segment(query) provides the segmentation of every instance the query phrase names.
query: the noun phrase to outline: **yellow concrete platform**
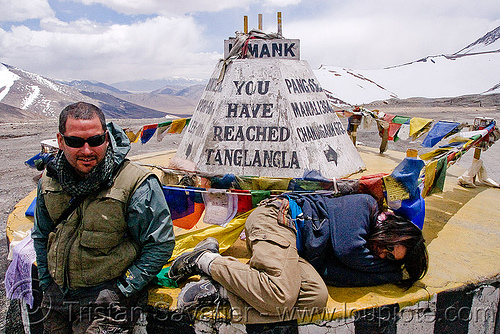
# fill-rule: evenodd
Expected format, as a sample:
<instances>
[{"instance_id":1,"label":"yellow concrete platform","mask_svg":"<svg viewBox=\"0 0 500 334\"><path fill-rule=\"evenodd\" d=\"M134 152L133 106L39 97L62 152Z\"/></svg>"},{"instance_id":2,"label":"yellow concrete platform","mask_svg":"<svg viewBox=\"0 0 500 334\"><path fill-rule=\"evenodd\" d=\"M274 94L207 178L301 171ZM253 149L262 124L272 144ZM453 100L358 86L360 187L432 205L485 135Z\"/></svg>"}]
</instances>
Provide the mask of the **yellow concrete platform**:
<instances>
[{"instance_id":1,"label":"yellow concrete platform","mask_svg":"<svg viewBox=\"0 0 500 334\"><path fill-rule=\"evenodd\" d=\"M380 307L384 305L399 304L400 308L429 300L438 293L463 287L473 284L486 284L500 279L500 204L500 189L489 188L480 186L472 189L458 186L457 179L465 170L453 165L448 168L443 194L432 195L425 199L426 213L423 231L428 247L430 263L429 270L426 276L406 292L391 284L373 287L351 288L329 287L328 311L331 319L351 317L354 311ZM377 149L359 146L358 149L367 167L363 174L357 174L352 178L384 172L389 173L406 155L401 152L390 151L380 155ZM7 236L11 241L17 238L14 231L20 236L32 226L32 220L24 216L24 212L35 195L35 191L19 202L9 217L7 224ZM150 291L150 304L175 305L180 289L162 288L155 288ZM139 156L133 159L145 164L166 166L175 151L167 151ZM239 241L224 254L230 254L243 259L246 255L243 241ZM179 228L175 233L182 233Z\"/></svg>"}]
</instances>

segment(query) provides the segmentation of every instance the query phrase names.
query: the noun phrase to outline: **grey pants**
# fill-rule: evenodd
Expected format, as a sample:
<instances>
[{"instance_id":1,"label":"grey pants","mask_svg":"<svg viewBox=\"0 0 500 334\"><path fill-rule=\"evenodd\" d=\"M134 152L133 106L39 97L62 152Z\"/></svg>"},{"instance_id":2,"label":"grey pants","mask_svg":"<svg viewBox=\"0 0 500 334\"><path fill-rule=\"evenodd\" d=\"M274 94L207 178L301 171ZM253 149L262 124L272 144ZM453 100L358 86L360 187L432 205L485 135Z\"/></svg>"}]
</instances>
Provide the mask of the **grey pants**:
<instances>
[{"instance_id":1,"label":"grey pants","mask_svg":"<svg viewBox=\"0 0 500 334\"><path fill-rule=\"evenodd\" d=\"M119 290L114 279L97 287L79 289L70 293L65 296L56 283L52 283L44 292L42 303L42 309L44 316L44 328L47 333L132 333L133 328L139 317L141 309L138 305L145 299L145 292L130 298L125 297Z\"/></svg>"},{"instance_id":2,"label":"grey pants","mask_svg":"<svg viewBox=\"0 0 500 334\"><path fill-rule=\"evenodd\" d=\"M321 312L326 305L328 297L328 290L323 280L313 267L298 255L296 247L296 237L293 230L285 226L278 224L278 214L279 208L271 203L266 205L257 207L250 215L247 220L245 226L247 242L252 254L249 262L245 264L234 258L223 256L215 259L211 265L211 272L212 278L228 290L232 310L233 322L248 323L263 323L292 320L298 318L300 312L313 313Z\"/></svg>"}]
</instances>

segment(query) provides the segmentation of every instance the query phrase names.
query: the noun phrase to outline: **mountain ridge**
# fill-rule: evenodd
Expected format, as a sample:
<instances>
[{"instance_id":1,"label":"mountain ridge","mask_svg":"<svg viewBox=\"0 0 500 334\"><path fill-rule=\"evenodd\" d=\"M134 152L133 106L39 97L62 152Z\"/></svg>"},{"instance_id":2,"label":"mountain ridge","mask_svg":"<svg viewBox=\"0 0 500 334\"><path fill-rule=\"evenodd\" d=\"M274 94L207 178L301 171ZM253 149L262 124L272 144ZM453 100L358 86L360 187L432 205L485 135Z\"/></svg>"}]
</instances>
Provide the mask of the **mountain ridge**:
<instances>
[{"instance_id":1,"label":"mountain ridge","mask_svg":"<svg viewBox=\"0 0 500 334\"><path fill-rule=\"evenodd\" d=\"M332 99L338 99L348 106L353 105L366 104L373 101L397 98L406 99L414 97L431 98L453 97L478 94L495 94L500 93L500 27L497 27L467 46L454 53L422 57L416 60L393 66L372 70L356 70L343 67L324 65L313 71L325 90L331 94Z\"/></svg>"},{"instance_id":2,"label":"mountain ridge","mask_svg":"<svg viewBox=\"0 0 500 334\"><path fill-rule=\"evenodd\" d=\"M112 91L116 95L126 96L132 93L118 90L109 85L87 81L73 81L70 85L58 82L52 79L6 64L0 63L0 102L2 106L0 110L2 117L0 122L18 121L42 118L55 118L63 108L69 104L80 101L92 103L100 107L106 116L112 118L145 118L178 117L185 115L181 113L173 113L169 116L167 112L158 110L133 103L108 93ZM91 87L99 92L90 92L76 89L74 85L83 88Z\"/></svg>"},{"instance_id":3,"label":"mountain ridge","mask_svg":"<svg viewBox=\"0 0 500 334\"><path fill-rule=\"evenodd\" d=\"M394 105L407 99L413 104L413 99L419 97L427 103L433 99L451 99L462 96L467 96L463 99L456 99L455 103L461 103L497 106L500 95L500 27L497 27L458 51L450 54L431 55L409 62L376 70L357 70L343 67L324 65L313 71L331 102L339 108L381 101ZM86 101L100 106L108 117L119 118L156 118L169 115L181 117L186 117L193 113L204 90L204 81L181 78L158 80L141 79L109 85L105 83L86 80L75 80L68 82L61 82L5 64L0 63L0 110L3 122L8 121L10 115L12 119L56 117L62 108L71 103L78 101ZM139 92L123 88L128 85L134 89L149 84L153 89L147 92Z\"/></svg>"}]
</instances>

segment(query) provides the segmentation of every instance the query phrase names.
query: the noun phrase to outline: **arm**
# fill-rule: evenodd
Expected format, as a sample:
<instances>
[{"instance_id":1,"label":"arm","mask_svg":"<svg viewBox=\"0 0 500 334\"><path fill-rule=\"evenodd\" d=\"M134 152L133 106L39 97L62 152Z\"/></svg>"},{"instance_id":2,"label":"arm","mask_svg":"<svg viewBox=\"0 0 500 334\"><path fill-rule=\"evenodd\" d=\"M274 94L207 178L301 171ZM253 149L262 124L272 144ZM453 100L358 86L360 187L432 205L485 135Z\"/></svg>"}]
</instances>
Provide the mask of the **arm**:
<instances>
[{"instance_id":1,"label":"arm","mask_svg":"<svg viewBox=\"0 0 500 334\"><path fill-rule=\"evenodd\" d=\"M175 240L170 212L158 179L154 176L149 176L136 190L132 196L127 211L127 223L130 232L135 241L139 243L140 247L140 253L138 257L126 272L123 278L119 280L118 286L122 292L127 296L131 295L145 287L148 282L158 273L167 262L172 254L174 246Z\"/></svg>"},{"instance_id":2,"label":"arm","mask_svg":"<svg viewBox=\"0 0 500 334\"><path fill-rule=\"evenodd\" d=\"M49 232L52 232L55 226L49 215L45 205L44 197L40 192L40 182L37 189L37 200L35 210L34 228L31 234L34 242L34 248L36 253L37 269L38 271L39 285L43 291L53 281L48 270L47 261L47 245Z\"/></svg>"},{"instance_id":3,"label":"arm","mask_svg":"<svg viewBox=\"0 0 500 334\"><path fill-rule=\"evenodd\" d=\"M319 271L320 275L324 278L326 284L331 286L346 287L373 286L382 284L399 282L402 278L402 271L400 270L385 272L375 272L359 271L345 265L333 257L332 256L331 260L326 262Z\"/></svg>"}]
</instances>

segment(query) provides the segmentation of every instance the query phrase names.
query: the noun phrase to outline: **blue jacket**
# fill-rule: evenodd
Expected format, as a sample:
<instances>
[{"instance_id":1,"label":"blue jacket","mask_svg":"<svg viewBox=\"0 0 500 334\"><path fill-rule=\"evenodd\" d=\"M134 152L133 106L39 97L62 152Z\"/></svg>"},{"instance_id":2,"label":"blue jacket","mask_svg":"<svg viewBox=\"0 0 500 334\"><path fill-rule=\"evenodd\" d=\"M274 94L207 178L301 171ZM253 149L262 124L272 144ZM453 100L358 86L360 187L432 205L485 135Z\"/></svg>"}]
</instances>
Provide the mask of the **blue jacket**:
<instances>
[{"instance_id":1,"label":"blue jacket","mask_svg":"<svg viewBox=\"0 0 500 334\"><path fill-rule=\"evenodd\" d=\"M312 264L320 274L328 285L339 286L369 286L395 282L402 280L402 270L400 264L379 258L371 253L367 246L366 238L375 224L378 212L377 201L369 195L363 194L358 194L335 197L330 194L288 194L302 209L302 216L297 218L301 236L301 256Z\"/></svg>"}]
</instances>

